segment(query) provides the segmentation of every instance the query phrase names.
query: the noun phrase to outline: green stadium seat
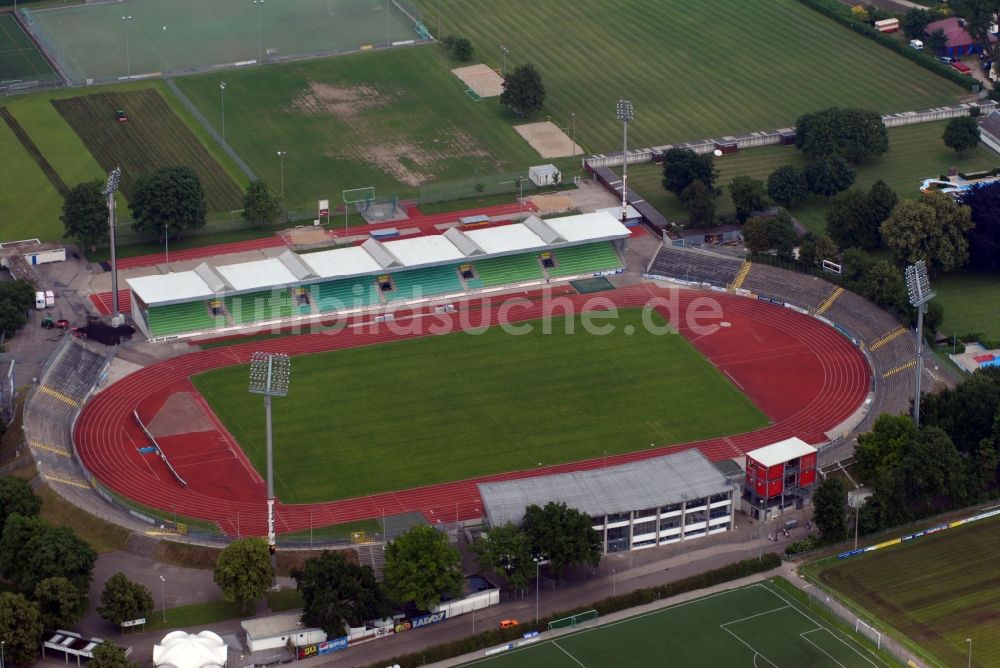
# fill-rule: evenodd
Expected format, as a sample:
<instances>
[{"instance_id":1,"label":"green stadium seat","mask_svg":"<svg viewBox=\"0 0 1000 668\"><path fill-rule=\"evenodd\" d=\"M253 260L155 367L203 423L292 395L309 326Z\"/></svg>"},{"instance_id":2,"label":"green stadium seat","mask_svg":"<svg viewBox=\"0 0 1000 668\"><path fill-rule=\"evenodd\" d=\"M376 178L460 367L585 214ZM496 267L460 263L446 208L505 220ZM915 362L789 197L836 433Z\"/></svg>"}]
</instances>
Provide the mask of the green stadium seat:
<instances>
[{"instance_id":1,"label":"green stadium seat","mask_svg":"<svg viewBox=\"0 0 1000 668\"><path fill-rule=\"evenodd\" d=\"M374 277L366 276L353 279L349 279L327 282L312 286L312 296L316 301L320 312L330 312L376 305L380 303Z\"/></svg>"},{"instance_id":2,"label":"green stadium seat","mask_svg":"<svg viewBox=\"0 0 1000 668\"><path fill-rule=\"evenodd\" d=\"M548 268L549 275L555 277L594 273L622 268L623 264L616 251L608 241L593 244L564 248L554 251L553 255L556 263L555 267Z\"/></svg>"},{"instance_id":3,"label":"green stadium seat","mask_svg":"<svg viewBox=\"0 0 1000 668\"><path fill-rule=\"evenodd\" d=\"M235 324L239 325L253 322L266 321L281 318L291 317L295 312L295 307L289 289L283 289L274 291L263 291L224 298L225 305Z\"/></svg>"},{"instance_id":4,"label":"green stadium seat","mask_svg":"<svg viewBox=\"0 0 1000 668\"><path fill-rule=\"evenodd\" d=\"M224 316L213 316L210 311L205 301L201 301L163 306L155 306L150 308L147 315L147 320L151 334L155 336L162 336L195 331L202 331L224 326L226 322Z\"/></svg>"},{"instance_id":5,"label":"green stadium seat","mask_svg":"<svg viewBox=\"0 0 1000 668\"><path fill-rule=\"evenodd\" d=\"M479 260L473 263L479 282L475 287L493 287L506 284L543 279L544 275L536 253L524 254ZM474 287L471 282L467 281L470 288Z\"/></svg>"},{"instance_id":6,"label":"green stadium seat","mask_svg":"<svg viewBox=\"0 0 1000 668\"><path fill-rule=\"evenodd\" d=\"M395 273L392 276L395 290L383 293L389 301L407 300L452 293L460 293L465 291L460 280L456 266L442 266Z\"/></svg>"}]
</instances>

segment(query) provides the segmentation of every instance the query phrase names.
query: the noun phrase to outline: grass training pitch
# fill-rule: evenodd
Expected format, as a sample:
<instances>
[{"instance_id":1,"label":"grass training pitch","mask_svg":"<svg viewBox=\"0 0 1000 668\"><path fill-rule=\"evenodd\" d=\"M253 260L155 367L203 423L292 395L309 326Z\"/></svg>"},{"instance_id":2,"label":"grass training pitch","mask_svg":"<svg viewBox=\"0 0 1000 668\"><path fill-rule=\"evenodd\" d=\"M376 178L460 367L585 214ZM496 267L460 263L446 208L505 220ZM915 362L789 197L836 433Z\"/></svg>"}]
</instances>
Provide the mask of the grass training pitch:
<instances>
[{"instance_id":1,"label":"grass training pitch","mask_svg":"<svg viewBox=\"0 0 1000 668\"><path fill-rule=\"evenodd\" d=\"M11 14L0 15L0 85L6 85L14 81L28 82L35 81L42 82L55 81L59 78L34 44L16 21Z\"/></svg>"},{"instance_id":2,"label":"grass training pitch","mask_svg":"<svg viewBox=\"0 0 1000 668\"><path fill-rule=\"evenodd\" d=\"M754 430L768 424L763 414L689 343L678 335L655 336L644 327L640 310L620 310L612 333L601 336L586 333L579 318L553 318L551 334L543 334L541 321L533 322L530 334L514 336L495 326L479 334L455 333L293 358L290 395L274 402L275 490L284 503L318 502L573 461L638 450L653 442L662 445ZM246 393L247 366L232 366L196 376L193 381L259 471L265 468L265 437L259 396ZM573 334L566 334L566 322L573 324Z\"/></svg>"},{"instance_id":3,"label":"grass training pitch","mask_svg":"<svg viewBox=\"0 0 1000 668\"><path fill-rule=\"evenodd\" d=\"M465 85L448 71L453 65L439 47L415 47L226 72L225 117L226 139L261 178L276 186L281 180L281 165L275 150L285 150L284 179L288 208L315 212L317 198L329 198L335 206L341 203L341 191L352 188L374 186L378 196L412 196L420 185L431 181L465 179L518 170L539 162L538 155L515 133L503 108L494 102L473 103L465 93ZM220 73L178 78L175 82L217 129L221 126Z\"/></svg>"},{"instance_id":4,"label":"grass training pitch","mask_svg":"<svg viewBox=\"0 0 1000 668\"><path fill-rule=\"evenodd\" d=\"M473 42L479 59L501 69L506 46L506 69L532 62L542 75L547 92L544 112L567 129L575 112L579 143L589 152L621 150L621 124L615 117L616 100L628 96L635 104L635 117L628 130L631 147L649 146L791 125L799 115L829 106L858 106L886 113L954 103L963 89L793 0L744 0L740 2L686 2L679 0L635 0L611 3L600 0L579 0L571 4L527 0L418 0L433 31L440 11L441 33L467 37Z\"/></svg>"},{"instance_id":5,"label":"grass training pitch","mask_svg":"<svg viewBox=\"0 0 1000 668\"><path fill-rule=\"evenodd\" d=\"M257 4L241 0L171 0L129 0L125 2L77 4L22 11L32 30L77 86L89 79L104 81L143 74L184 71L202 67L242 63L303 54L335 52L417 38L413 21L400 10L396 2L360 0L302 0Z\"/></svg>"},{"instance_id":6,"label":"grass training pitch","mask_svg":"<svg viewBox=\"0 0 1000 668\"><path fill-rule=\"evenodd\" d=\"M819 578L825 584L841 593L857 606L867 610L870 616L891 626L931 653L944 666L966 665L968 646L964 639L972 637L975 646L973 666L1000 666L1000 635L997 630L1000 619L1000 520L994 517L839 562L834 560L820 566Z\"/></svg>"},{"instance_id":7,"label":"grass training pitch","mask_svg":"<svg viewBox=\"0 0 1000 668\"><path fill-rule=\"evenodd\" d=\"M106 172L118 165L122 167L121 190L126 197L130 196L138 179L158 168L181 165L191 168L198 176L204 189L206 205L210 211L232 211L241 207L243 190L173 111L156 88L148 88L134 91L100 93L65 99L55 99L52 103L70 126L74 129ZM119 108L127 112L127 123L119 123L114 114Z\"/></svg>"},{"instance_id":8,"label":"grass training pitch","mask_svg":"<svg viewBox=\"0 0 1000 668\"><path fill-rule=\"evenodd\" d=\"M936 300L945 306L945 317L940 329L946 334L960 336L976 332L989 339L1000 340L1000 275L985 273L953 273L944 275L934 281L934 288L937 293Z\"/></svg>"},{"instance_id":9,"label":"grass training pitch","mask_svg":"<svg viewBox=\"0 0 1000 668\"><path fill-rule=\"evenodd\" d=\"M888 666L881 657L857 643L851 636L833 628L770 582L722 592L606 625L583 630L465 665L489 668L615 668L624 665L661 666L668 665L689 668L715 668L719 666L774 668L868 668Z\"/></svg>"}]
</instances>

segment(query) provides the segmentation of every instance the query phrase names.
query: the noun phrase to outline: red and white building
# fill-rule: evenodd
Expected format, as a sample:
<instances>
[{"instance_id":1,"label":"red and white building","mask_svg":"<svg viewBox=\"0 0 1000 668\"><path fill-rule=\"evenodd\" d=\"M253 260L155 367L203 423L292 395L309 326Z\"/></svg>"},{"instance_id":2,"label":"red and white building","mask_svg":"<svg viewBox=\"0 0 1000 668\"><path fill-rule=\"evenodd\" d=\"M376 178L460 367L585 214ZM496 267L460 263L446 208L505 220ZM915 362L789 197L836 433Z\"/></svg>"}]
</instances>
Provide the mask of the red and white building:
<instances>
[{"instance_id":1,"label":"red and white building","mask_svg":"<svg viewBox=\"0 0 1000 668\"><path fill-rule=\"evenodd\" d=\"M746 471L743 495L744 511L752 517L759 518L763 510L765 519L790 508L801 508L812 493L816 480L817 449L796 437L784 440L746 453Z\"/></svg>"}]
</instances>

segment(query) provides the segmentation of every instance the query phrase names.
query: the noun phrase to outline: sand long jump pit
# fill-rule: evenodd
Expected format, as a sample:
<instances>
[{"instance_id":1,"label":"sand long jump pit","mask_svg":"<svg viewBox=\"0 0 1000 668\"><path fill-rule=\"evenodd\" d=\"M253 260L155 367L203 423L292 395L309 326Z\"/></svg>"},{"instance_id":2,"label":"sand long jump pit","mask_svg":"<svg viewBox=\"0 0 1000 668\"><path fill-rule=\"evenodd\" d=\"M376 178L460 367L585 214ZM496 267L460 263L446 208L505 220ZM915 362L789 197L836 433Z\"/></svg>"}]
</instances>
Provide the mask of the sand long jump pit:
<instances>
[{"instance_id":1,"label":"sand long jump pit","mask_svg":"<svg viewBox=\"0 0 1000 668\"><path fill-rule=\"evenodd\" d=\"M577 144L574 148L574 143L568 135L554 123L550 121L539 122L517 125L513 128L544 158L555 158L572 156L583 152Z\"/></svg>"},{"instance_id":2,"label":"sand long jump pit","mask_svg":"<svg viewBox=\"0 0 1000 668\"><path fill-rule=\"evenodd\" d=\"M480 98L495 97L500 96L503 90L503 78L494 70L483 63L469 66L452 69L451 72L461 80L473 92Z\"/></svg>"}]
</instances>

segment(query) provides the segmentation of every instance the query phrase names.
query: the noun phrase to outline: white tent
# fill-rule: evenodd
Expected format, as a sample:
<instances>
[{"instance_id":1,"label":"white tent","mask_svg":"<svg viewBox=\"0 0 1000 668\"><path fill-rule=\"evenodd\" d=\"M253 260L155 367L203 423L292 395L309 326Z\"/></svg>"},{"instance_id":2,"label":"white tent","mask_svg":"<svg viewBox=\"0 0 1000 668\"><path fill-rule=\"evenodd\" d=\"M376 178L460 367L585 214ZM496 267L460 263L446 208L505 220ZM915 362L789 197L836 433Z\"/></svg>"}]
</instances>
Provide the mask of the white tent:
<instances>
[{"instance_id":1,"label":"white tent","mask_svg":"<svg viewBox=\"0 0 1000 668\"><path fill-rule=\"evenodd\" d=\"M175 631L168 634L153 649L153 661L155 666L173 668L222 668L226 665L228 649L221 637L215 633L206 630L194 635L185 631Z\"/></svg>"}]
</instances>

